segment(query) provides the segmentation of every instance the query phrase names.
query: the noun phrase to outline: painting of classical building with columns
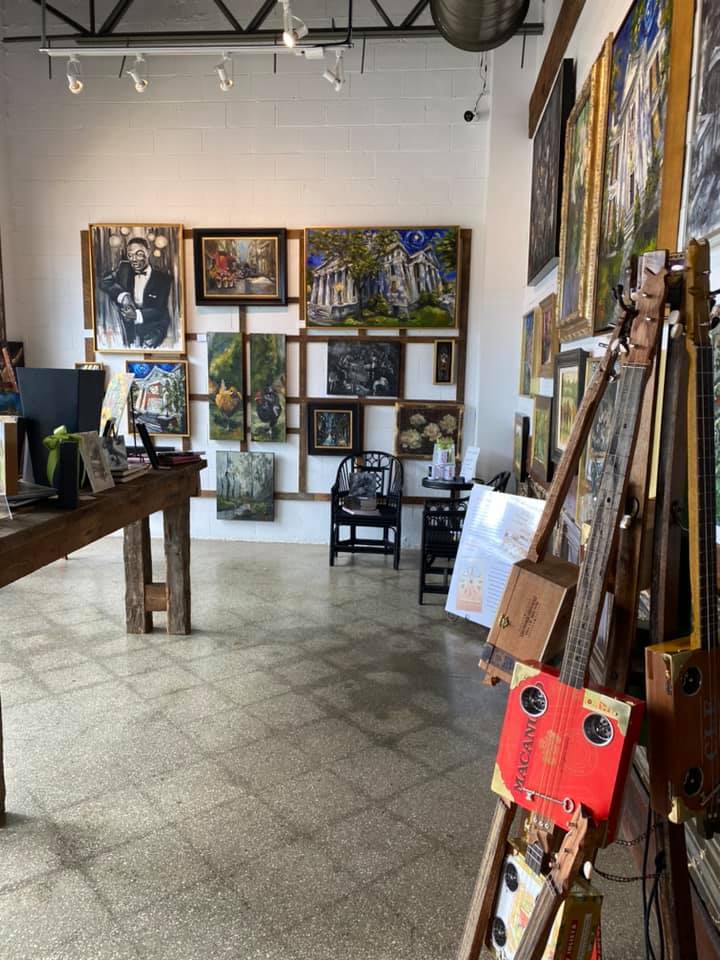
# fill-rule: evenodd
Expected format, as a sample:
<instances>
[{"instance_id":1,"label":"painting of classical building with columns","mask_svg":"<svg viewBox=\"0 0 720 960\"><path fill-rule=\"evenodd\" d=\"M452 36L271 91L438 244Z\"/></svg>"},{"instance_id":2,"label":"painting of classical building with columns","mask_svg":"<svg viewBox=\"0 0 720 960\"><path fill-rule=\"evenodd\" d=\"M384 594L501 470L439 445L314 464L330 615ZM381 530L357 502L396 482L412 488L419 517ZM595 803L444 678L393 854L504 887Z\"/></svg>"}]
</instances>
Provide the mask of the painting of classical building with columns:
<instances>
[{"instance_id":1,"label":"painting of classical building with columns","mask_svg":"<svg viewBox=\"0 0 720 960\"><path fill-rule=\"evenodd\" d=\"M305 316L309 327L375 327L444 328L456 326L456 310L458 267L458 227L433 227L429 228L308 228L305 233L306 270Z\"/></svg>"}]
</instances>

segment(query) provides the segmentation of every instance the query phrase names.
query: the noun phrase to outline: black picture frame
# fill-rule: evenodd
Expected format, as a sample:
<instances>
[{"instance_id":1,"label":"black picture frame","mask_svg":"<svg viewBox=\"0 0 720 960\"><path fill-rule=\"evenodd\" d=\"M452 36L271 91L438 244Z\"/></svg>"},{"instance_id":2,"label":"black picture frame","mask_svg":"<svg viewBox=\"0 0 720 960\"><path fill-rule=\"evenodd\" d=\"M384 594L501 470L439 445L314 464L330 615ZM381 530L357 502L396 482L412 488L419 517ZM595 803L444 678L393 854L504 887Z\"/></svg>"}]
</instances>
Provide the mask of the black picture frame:
<instances>
[{"instance_id":1,"label":"black picture frame","mask_svg":"<svg viewBox=\"0 0 720 960\"><path fill-rule=\"evenodd\" d=\"M562 190L566 129L567 121L575 101L575 67L573 59L565 58L561 66L533 140L530 222L527 283L534 287L559 263Z\"/></svg>"},{"instance_id":2,"label":"black picture frame","mask_svg":"<svg viewBox=\"0 0 720 960\"><path fill-rule=\"evenodd\" d=\"M386 340L375 338L340 337L328 341L326 393L330 396L386 397L399 398L401 389L401 357L402 343L399 337Z\"/></svg>"},{"instance_id":3,"label":"black picture frame","mask_svg":"<svg viewBox=\"0 0 720 960\"><path fill-rule=\"evenodd\" d=\"M361 452L362 448L362 404L354 402L315 400L307 402L307 442L309 455L330 456L342 457ZM328 421L335 417L340 428L340 433L333 443L333 437L328 434Z\"/></svg>"},{"instance_id":4,"label":"black picture frame","mask_svg":"<svg viewBox=\"0 0 720 960\"><path fill-rule=\"evenodd\" d=\"M451 385L455 383L455 339L439 339L434 341L433 348L433 385Z\"/></svg>"},{"instance_id":5,"label":"black picture frame","mask_svg":"<svg viewBox=\"0 0 720 960\"><path fill-rule=\"evenodd\" d=\"M514 419L513 450L513 460L512 469L519 483L524 482L527 478L528 473L527 469L528 459L528 446L530 427L530 417L515 412Z\"/></svg>"},{"instance_id":6,"label":"black picture frame","mask_svg":"<svg viewBox=\"0 0 720 960\"><path fill-rule=\"evenodd\" d=\"M556 355L554 369L554 387L552 421L552 459L555 464L560 462L580 403L584 392L587 352L579 348L574 350L562 352Z\"/></svg>"},{"instance_id":7,"label":"black picture frame","mask_svg":"<svg viewBox=\"0 0 720 960\"><path fill-rule=\"evenodd\" d=\"M194 228L193 235L195 290L195 301L197 305L287 305L287 232L285 228L251 229L240 228L234 229ZM220 260L228 255L227 248L230 240L247 241L275 241L253 253L258 257L269 256L275 267L275 282L271 290L258 288L256 293L235 289L241 281L245 287L248 280L259 281L259 276L253 277L250 272L244 277L239 276L240 268L230 268L230 264ZM262 261L249 268L261 272ZM216 257L216 263L211 267L208 260L212 256ZM213 241L220 241L224 249L218 249ZM211 270L216 270L216 276L212 275Z\"/></svg>"}]
</instances>

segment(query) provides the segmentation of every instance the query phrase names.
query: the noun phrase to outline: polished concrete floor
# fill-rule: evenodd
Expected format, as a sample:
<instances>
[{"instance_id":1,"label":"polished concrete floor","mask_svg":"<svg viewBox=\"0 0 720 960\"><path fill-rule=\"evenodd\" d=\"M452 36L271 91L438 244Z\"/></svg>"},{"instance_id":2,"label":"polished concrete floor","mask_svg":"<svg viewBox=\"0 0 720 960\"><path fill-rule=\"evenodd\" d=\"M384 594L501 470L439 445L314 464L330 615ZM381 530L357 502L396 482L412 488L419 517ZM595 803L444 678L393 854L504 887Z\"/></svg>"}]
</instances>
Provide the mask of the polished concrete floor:
<instances>
[{"instance_id":1,"label":"polished concrete floor","mask_svg":"<svg viewBox=\"0 0 720 960\"><path fill-rule=\"evenodd\" d=\"M450 623L440 606L416 605L417 555L405 552L399 573L380 557L344 559L331 571L323 547L207 542L193 543L193 636L124 635L121 541L109 539L1 591L0 691L3 698L9 818L0 836L0 957L4 960L280 960L453 960L492 808L488 785L503 710L504 692L483 686L477 666L480 631L466 623ZM606 960L642 958L638 886L599 883L606 893L604 940ZM617 872L637 873L626 851L616 848L601 855L600 864Z\"/></svg>"}]
</instances>

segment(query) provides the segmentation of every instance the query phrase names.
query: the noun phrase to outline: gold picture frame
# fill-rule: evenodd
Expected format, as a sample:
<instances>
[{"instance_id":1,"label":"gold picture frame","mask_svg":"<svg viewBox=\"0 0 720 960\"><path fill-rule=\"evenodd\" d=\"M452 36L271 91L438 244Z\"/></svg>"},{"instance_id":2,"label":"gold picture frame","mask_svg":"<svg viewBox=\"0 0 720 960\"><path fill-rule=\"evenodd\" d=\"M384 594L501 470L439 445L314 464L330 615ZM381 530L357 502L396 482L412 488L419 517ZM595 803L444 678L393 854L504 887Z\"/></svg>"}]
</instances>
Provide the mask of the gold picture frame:
<instances>
[{"instance_id":1,"label":"gold picture frame","mask_svg":"<svg viewBox=\"0 0 720 960\"><path fill-rule=\"evenodd\" d=\"M604 163L610 81L610 68L613 38L612 33L606 39L568 119L564 162L556 325L559 341L564 342L592 335L594 331L595 295L601 207L604 176Z\"/></svg>"},{"instance_id":2,"label":"gold picture frame","mask_svg":"<svg viewBox=\"0 0 720 960\"><path fill-rule=\"evenodd\" d=\"M556 319L557 305L556 293L552 293L542 300L536 309L535 316L533 378L554 378L554 357L559 352L560 348Z\"/></svg>"}]
</instances>

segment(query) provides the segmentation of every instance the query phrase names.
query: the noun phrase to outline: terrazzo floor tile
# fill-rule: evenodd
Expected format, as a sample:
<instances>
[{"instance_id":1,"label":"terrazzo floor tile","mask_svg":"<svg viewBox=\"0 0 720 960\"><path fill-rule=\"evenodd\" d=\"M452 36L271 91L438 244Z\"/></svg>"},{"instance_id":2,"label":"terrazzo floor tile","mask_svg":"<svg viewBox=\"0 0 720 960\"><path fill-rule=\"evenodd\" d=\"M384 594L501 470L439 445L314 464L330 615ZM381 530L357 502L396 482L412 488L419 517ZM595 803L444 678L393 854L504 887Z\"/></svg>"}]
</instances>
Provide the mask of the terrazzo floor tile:
<instances>
[{"instance_id":1,"label":"terrazzo floor tile","mask_svg":"<svg viewBox=\"0 0 720 960\"><path fill-rule=\"evenodd\" d=\"M432 776L432 772L427 768L406 757L399 755L388 747L374 747L366 751L361 752L331 764L333 770L339 775L359 786L370 796L376 799L389 797L415 784L425 781Z\"/></svg>"},{"instance_id":2,"label":"terrazzo floor tile","mask_svg":"<svg viewBox=\"0 0 720 960\"><path fill-rule=\"evenodd\" d=\"M320 829L330 823L366 806L368 802L367 798L326 768L308 773L276 786L260 795L272 810L299 830L309 833Z\"/></svg>"}]
</instances>

